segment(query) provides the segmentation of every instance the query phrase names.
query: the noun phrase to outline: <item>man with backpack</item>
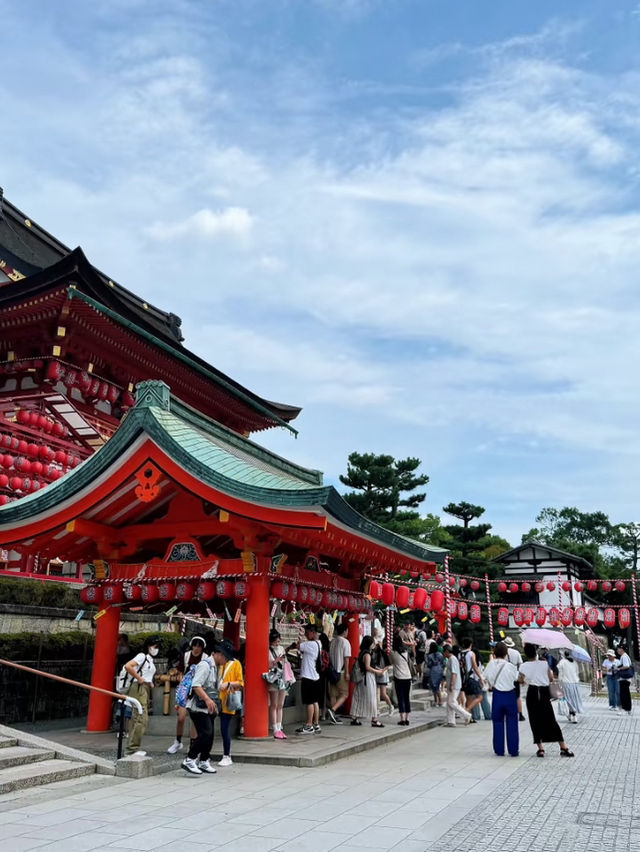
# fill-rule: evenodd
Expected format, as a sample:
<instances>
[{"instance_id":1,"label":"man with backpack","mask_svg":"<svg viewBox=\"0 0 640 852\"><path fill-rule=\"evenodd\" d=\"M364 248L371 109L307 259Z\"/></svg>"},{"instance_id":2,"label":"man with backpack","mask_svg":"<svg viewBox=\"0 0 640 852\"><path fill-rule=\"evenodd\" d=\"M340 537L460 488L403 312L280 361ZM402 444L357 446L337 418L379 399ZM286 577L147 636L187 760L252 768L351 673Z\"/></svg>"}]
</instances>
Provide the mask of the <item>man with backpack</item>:
<instances>
[{"instance_id":1,"label":"man with backpack","mask_svg":"<svg viewBox=\"0 0 640 852\"><path fill-rule=\"evenodd\" d=\"M205 639L199 636L194 636L190 641L188 650L182 654L182 658L178 664L178 668L182 673L183 677L176 691L176 701L177 719L175 740L166 752L173 755L183 749L182 737L188 712L187 703L196 666L203 660L209 659L209 655L205 653ZM195 735L195 728L191 729L192 739Z\"/></svg>"},{"instance_id":2,"label":"man with backpack","mask_svg":"<svg viewBox=\"0 0 640 852\"><path fill-rule=\"evenodd\" d=\"M219 673L217 665L208 657L197 663L191 684L187 706L190 717L197 734L191 741L187 756L181 764L181 768L193 775L210 774L215 774L216 770L210 763L209 759L214 737L214 720L219 711Z\"/></svg>"},{"instance_id":3,"label":"man with backpack","mask_svg":"<svg viewBox=\"0 0 640 852\"><path fill-rule=\"evenodd\" d=\"M322 732L319 723L319 710L321 681L320 677L322 664L321 644L318 638L317 628L315 624L309 623L304 627L305 640L291 645L288 650L297 647L301 655L301 702L306 705L307 711L306 723L301 727L296 729L296 733L307 735Z\"/></svg>"}]
</instances>

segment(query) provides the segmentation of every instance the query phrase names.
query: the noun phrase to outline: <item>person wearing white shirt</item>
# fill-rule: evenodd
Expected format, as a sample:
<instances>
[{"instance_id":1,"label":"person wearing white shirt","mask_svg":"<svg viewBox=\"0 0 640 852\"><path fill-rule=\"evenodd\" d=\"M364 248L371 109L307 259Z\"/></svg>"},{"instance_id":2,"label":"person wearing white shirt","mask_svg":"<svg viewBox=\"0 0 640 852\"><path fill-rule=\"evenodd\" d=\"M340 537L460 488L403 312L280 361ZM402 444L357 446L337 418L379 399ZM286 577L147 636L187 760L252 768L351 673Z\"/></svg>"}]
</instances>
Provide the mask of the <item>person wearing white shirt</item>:
<instances>
[{"instance_id":1,"label":"person wearing white shirt","mask_svg":"<svg viewBox=\"0 0 640 852\"><path fill-rule=\"evenodd\" d=\"M558 680L562 683L564 696L567 702L569 713L569 721L575 725L577 722L576 713L584 714L584 709L580 692L579 687L580 678L577 666L570 651L566 650L563 657L558 664Z\"/></svg>"},{"instance_id":2,"label":"person wearing white shirt","mask_svg":"<svg viewBox=\"0 0 640 852\"><path fill-rule=\"evenodd\" d=\"M504 639L504 643L508 650L507 659L519 669L523 662L521 654L515 647L514 640L509 636ZM525 718L523 714L522 699L520 693L520 683L517 681L516 688L516 693L519 717L519 721L525 721Z\"/></svg>"},{"instance_id":3,"label":"person wearing white shirt","mask_svg":"<svg viewBox=\"0 0 640 852\"><path fill-rule=\"evenodd\" d=\"M619 665L617 671L617 677L619 681L620 689L620 700L622 709L631 715L632 707L631 695L630 690L635 674L627 648L623 645L619 645L616 650L619 658Z\"/></svg>"},{"instance_id":4,"label":"person wearing white shirt","mask_svg":"<svg viewBox=\"0 0 640 852\"><path fill-rule=\"evenodd\" d=\"M458 699L461 689L461 671L459 661L457 656L458 652L457 645L455 648L448 644L443 647L443 653L447 661L447 665L445 675L445 680L447 692L446 711L446 725L450 727L456 727L456 714L463 718L465 725L470 723L472 716L463 706L459 704Z\"/></svg>"},{"instance_id":5,"label":"person wearing white shirt","mask_svg":"<svg viewBox=\"0 0 640 852\"><path fill-rule=\"evenodd\" d=\"M506 742L509 755L516 757L519 753L518 709L515 685L518 675L518 669L508 658L508 647L502 642L498 642L494 649L494 657L487 666L484 672L484 678L493 690L491 719L493 727L493 747L495 754L503 756L505 752L505 725L506 727Z\"/></svg>"},{"instance_id":6,"label":"person wearing white shirt","mask_svg":"<svg viewBox=\"0 0 640 852\"><path fill-rule=\"evenodd\" d=\"M544 742L558 742L560 746L560 755L566 757L573 757L574 753L567 746L555 716L551 701L549 685L554 681L553 673L547 661L537 659L536 646L525 642L524 649L525 661L521 666L519 672L519 681L528 685L526 701L530 725L534 743L537 747L537 757L545 758Z\"/></svg>"},{"instance_id":7,"label":"person wearing white shirt","mask_svg":"<svg viewBox=\"0 0 640 852\"><path fill-rule=\"evenodd\" d=\"M613 649L609 649L603 662L602 668L606 678L610 711L618 712L621 707L619 682L616 676L616 671L618 667L618 662L616 653Z\"/></svg>"},{"instance_id":8,"label":"person wearing white shirt","mask_svg":"<svg viewBox=\"0 0 640 852\"><path fill-rule=\"evenodd\" d=\"M321 651L321 645L317 637L317 629L315 624L309 622L304 629L306 640L290 645L288 650L297 646L301 655L301 702L307 706L307 716L306 723L300 728L296 729L296 733L303 734L313 734L322 731L319 725L320 677L317 667L317 661Z\"/></svg>"},{"instance_id":9,"label":"person wearing white shirt","mask_svg":"<svg viewBox=\"0 0 640 852\"><path fill-rule=\"evenodd\" d=\"M334 636L330 644L329 655L333 668L340 673L340 680L335 684L330 682L328 687L331 706L327 708L327 715L331 724L342 724L342 720L338 719L336 712L347 700L349 693L349 667L352 654L351 645L345 635L348 628L346 622L336 625Z\"/></svg>"}]
</instances>

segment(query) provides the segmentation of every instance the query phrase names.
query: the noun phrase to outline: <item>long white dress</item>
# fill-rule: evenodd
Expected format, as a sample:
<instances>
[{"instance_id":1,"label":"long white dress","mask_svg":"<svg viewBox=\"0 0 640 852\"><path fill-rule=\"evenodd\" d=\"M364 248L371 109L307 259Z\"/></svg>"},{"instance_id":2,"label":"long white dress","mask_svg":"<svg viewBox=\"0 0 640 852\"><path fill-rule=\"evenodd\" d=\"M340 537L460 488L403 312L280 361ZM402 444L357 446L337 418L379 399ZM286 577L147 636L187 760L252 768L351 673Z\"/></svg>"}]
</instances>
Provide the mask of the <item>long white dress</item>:
<instances>
[{"instance_id":1,"label":"long white dress","mask_svg":"<svg viewBox=\"0 0 640 852\"><path fill-rule=\"evenodd\" d=\"M584 710L579 685L579 675L576 663L564 658L558 664L558 679L562 684L564 695L570 710L574 714L583 714Z\"/></svg>"},{"instance_id":2,"label":"long white dress","mask_svg":"<svg viewBox=\"0 0 640 852\"><path fill-rule=\"evenodd\" d=\"M358 718L377 718L377 693L375 676L372 672L366 671L363 681L355 685L352 699L351 710L351 716ZM360 659L355 661L355 665L360 665Z\"/></svg>"}]
</instances>

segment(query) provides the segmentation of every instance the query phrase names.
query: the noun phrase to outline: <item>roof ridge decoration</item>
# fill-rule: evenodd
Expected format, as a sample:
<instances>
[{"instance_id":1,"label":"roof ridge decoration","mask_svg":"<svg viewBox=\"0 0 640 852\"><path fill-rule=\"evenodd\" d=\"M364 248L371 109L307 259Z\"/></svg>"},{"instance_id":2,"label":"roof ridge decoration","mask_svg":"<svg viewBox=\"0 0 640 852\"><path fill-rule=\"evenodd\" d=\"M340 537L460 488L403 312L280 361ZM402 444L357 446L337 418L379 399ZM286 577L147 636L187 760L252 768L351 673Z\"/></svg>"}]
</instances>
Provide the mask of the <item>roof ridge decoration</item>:
<instances>
[{"instance_id":1,"label":"roof ridge decoration","mask_svg":"<svg viewBox=\"0 0 640 852\"><path fill-rule=\"evenodd\" d=\"M160 380L147 380L136 384L136 407L156 407L166 411L171 411L171 394L169 386L164 382Z\"/></svg>"}]
</instances>

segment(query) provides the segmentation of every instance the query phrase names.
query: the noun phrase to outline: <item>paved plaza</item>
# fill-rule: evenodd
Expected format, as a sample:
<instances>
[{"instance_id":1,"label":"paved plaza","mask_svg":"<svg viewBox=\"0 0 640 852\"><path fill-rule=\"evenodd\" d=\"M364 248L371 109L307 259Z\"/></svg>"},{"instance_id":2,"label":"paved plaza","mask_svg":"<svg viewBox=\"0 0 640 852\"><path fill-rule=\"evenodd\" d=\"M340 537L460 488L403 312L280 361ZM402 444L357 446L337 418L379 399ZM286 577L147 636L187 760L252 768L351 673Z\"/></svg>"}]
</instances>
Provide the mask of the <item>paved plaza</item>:
<instances>
[{"instance_id":1,"label":"paved plaza","mask_svg":"<svg viewBox=\"0 0 640 852\"><path fill-rule=\"evenodd\" d=\"M576 726L563 725L564 736L577 755L574 759L559 758L557 746L549 745L544 761L535 757L527 722L521 724L521 758L495 757L491 750L490 722L456 729L438 728L317 768L237 764L212 776L190 777L178 770L139 782L96 777L0 798L0 851L13 852L28 850L174 850L246 852L297 850L304 852L362 849L372 852L395 849L405 852L545 852L575 850L582 852L621 852L640 847L640 805L636 803L640 733L640 716L612 715L602 699L587 701L588 714Z\"/></svg>"}]
</instances>

